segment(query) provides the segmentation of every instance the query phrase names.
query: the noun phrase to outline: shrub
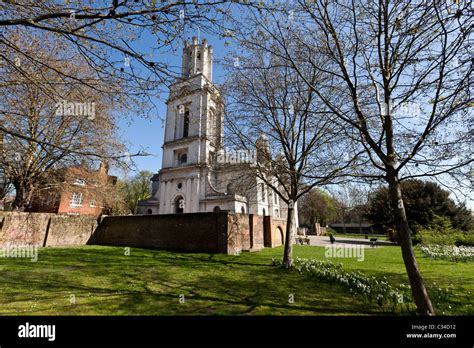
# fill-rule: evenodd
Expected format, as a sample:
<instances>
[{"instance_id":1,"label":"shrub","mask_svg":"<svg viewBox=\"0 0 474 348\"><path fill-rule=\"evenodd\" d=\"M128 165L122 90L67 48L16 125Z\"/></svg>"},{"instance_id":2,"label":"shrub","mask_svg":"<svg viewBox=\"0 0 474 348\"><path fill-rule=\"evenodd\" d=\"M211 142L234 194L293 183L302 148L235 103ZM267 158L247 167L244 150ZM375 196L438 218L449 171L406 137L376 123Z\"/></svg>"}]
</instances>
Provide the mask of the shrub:
<instances>
[{"instance_id":1,"label":"shrub","mask_svg":"<svg viewBox=\"0 0 474 348\"><path fill-rule=\"evenodd\" d=\"M435 216L428 226L419 228L417 232L413 237L414 244L420 244L429 245L434 244L439 245L474 246L474 235L473 231L465 232L453 228L449 219L441 216Z\"/></svg>"}]
</instances>

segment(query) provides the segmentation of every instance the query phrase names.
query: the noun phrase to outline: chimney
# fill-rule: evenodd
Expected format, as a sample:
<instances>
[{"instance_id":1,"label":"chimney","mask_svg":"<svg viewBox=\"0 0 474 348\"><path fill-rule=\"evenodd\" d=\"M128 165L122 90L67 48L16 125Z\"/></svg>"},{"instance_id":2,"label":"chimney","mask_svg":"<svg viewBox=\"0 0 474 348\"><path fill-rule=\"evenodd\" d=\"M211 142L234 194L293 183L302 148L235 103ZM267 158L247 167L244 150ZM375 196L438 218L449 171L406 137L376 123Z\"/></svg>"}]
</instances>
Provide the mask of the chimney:
<instances>
[{"instance_id":1,"label":"chimney","mask_svg":"<svg viewBox=\"0 0 474 348\"><path fill-rule=\"evenodd\" d=\"M109 168L109 164L107 162L103 161L100 164L99 172L100 174L106 176L104 175L108 175Z\"/></svg>"}]
</instances>

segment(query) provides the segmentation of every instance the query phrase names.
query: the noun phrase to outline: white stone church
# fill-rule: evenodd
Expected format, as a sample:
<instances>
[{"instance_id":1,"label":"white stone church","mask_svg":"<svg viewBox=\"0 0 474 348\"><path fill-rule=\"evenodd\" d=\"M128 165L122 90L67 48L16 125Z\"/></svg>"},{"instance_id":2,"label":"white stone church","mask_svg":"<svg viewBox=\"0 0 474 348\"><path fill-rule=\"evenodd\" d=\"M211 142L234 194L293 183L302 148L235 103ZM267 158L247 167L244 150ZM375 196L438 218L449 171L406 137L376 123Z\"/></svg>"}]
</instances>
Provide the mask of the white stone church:
<instances>
[{"instance_id":1,"label":"white stone church","mask_svg":"<svg viewBox=\"0 0 474 348\"><path fill-rule=\"evenodd\" d=\"M163 150L162 169L152 177L152 198L139 202L139 214L164 214L227 211L238 213L262 215L277 218L286 218L287 207L277 194L255 175L254 162L259 158L258 151L268 151L268 143L264 137L257 140L254 153L237 153L237 159L233 156L223 156L223 129L224 105L219 91L212 81L213 48L207 44L205 39L200 43L197 38L193 38L192 43L185 42L182 59L182 78L170 87L170 94L167 103L167 111Z\"/></svg>"}]
</instances>

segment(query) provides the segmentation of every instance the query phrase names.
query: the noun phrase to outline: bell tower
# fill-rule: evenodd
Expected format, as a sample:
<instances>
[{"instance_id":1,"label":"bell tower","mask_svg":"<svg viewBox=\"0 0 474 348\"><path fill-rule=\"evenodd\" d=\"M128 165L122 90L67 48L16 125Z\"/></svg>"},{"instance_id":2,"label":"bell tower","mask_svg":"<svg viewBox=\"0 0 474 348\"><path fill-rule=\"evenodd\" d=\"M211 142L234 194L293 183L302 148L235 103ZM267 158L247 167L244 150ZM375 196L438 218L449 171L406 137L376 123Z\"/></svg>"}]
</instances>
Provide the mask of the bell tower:
<instances>
[{"instance_id":1,"label":"bell tower","mask_svg":"<svg viewBox=\"0 0 474 348\"><path fill-rule=\"evenodd\" d=\"M201 210L200 201L205 199L205 192L207 171L215 154L222 144L224 105L219 91L212 81L212 71L213 49L204 38L200 43L195 36L191 42L185 42L182 53L182 71L181 76L170 88L170 93L167 102L167 109L162 166L160 173L160 214L183 212L196 212ZM177 208L177 202L183 205L182 210ZM178 193L180 198L176 200Z\"/></svg>"},{"instance_id":2,"label":"bell tower","mask_svg":"<svg viewBox=\"0 0 474 348\"><path fill-rule=\"evenodd\" d=\"M203 39L201 44L199 44L197 37L193 37L192 43L185 41L183 50L182 63L182 78L187 79L199 74L202 74L207 80L212 81L212 70L213 50L212 46L208 46L207 40Z\"/></svg>"}]
</instances>

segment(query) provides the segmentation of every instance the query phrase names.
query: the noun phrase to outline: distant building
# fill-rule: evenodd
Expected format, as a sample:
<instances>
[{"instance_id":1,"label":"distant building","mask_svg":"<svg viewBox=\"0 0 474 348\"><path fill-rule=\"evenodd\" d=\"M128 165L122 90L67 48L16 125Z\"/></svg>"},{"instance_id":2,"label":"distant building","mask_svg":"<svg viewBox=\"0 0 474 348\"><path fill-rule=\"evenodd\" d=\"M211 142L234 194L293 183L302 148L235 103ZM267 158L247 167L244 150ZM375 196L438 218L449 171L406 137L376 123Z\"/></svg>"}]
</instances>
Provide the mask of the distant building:
<instances>
[{"instance_id":1,"label":"distant building","mask_svg":"<svg viewBox=\"0 0 474 348\"><path fill-rule=\"evenodd\" d=\"M329 227L336 231L338 233L353 233L366 234L370 234L374 233L374 226L372 223L362 222L358 223L354 223L350 222L352 223L333 223L329 224Z\"/></svg>"},{"instance_id":2,"label":"distant building","mask_svg":"<svg viewBox=\"0 0 474 348\"><path fill-rule=\"evenodd\" d=\"M39 191L33 198L29 206L25 211L32 212L41 212L74 215L80 215L99 216L108 212L109 208L107 202L107 197L110 196L111 190L117 181L117 177L108 175L108 165L101 164L99 170L94 171L87 169L83 166L73 166L62 170L57 174L59 178L57 185L52 183L48 188Z\"/></svg>"}]
</instances>

